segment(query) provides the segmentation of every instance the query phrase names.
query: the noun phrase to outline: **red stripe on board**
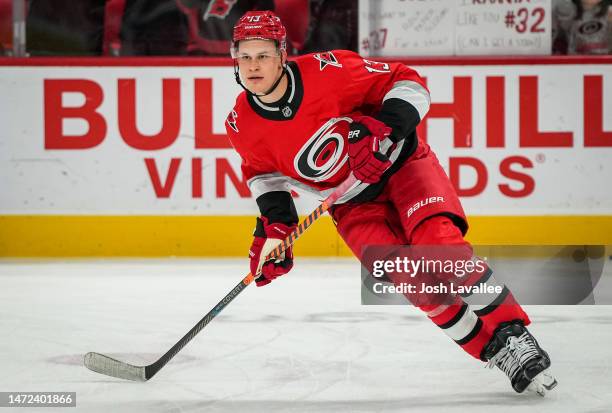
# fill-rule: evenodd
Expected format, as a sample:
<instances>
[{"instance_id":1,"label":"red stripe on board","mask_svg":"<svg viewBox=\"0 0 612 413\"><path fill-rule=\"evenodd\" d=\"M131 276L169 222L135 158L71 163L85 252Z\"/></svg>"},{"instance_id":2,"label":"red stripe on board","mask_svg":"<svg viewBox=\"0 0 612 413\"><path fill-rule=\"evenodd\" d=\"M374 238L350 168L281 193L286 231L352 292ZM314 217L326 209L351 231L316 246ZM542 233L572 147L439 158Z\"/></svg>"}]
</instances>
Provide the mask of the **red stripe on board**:
<instances>
[{"instance_id":1,"label":"red stripe on board","mask_svg":"<svg viewBox=\"0 0 612 413\"><path fill-rule=\"evenodd\" d=\"M0 66L49 66L72 67L175 67L228 66L233 66L233 62L231 58L219 57L41 57L19 58L12 58L0 57Z\"/></svg>"},{"instance_id":2,"label":"red stripe on board","mask_svg":"<svg viewBox=\"0 0 612 413\"><path fill-rule=\"evenodd\" d=\"M233 60L228 57L40 57L20 58L0 57L0 66L34 66L105 67L168 67L233 66ZM410 66L434 66L438 65L461 66L467 66L474 65L478 66L515 65L556 65L579 64L612 64L612 55L605 56L485 56L449 57L445 56L435 57L376 57L377 60L389 62L401 62Z\"/></svg>"}]
</instances>

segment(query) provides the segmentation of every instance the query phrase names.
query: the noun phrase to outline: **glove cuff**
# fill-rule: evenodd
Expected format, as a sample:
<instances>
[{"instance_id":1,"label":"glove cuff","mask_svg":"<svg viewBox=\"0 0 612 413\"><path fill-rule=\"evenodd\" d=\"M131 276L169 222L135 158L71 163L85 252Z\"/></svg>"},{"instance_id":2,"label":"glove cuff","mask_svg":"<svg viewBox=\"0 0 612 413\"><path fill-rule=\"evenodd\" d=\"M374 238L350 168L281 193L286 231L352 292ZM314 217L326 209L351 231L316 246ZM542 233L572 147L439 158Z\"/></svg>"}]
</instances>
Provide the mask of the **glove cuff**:
<instances>
[{"instance_id":1,"label":"glove cuff","mask_svg":"<svg viewBox=\"0 0 612 413\"><path fill-rule=\"evenodd\" d=\"M256 220L256 226L254 231L253 234L254 237L263 238L267 238L265 230L265 224L261 217L257 217ZM265 218L267 223L267 218L264 217L264 220Z\"/></svg>"},{"instance_id":2,"label":"glove cuff","mask_svg":"<svg viewBox=\"0 0 612 413\"><path fill-rule=\"evenodd\" d=\"M286 225L282 223L269 223L269 219L264 216L257 218L256 226L253 236L263 238L284 239L295 229L296 225Z\"/></svg>"}]
</instances>

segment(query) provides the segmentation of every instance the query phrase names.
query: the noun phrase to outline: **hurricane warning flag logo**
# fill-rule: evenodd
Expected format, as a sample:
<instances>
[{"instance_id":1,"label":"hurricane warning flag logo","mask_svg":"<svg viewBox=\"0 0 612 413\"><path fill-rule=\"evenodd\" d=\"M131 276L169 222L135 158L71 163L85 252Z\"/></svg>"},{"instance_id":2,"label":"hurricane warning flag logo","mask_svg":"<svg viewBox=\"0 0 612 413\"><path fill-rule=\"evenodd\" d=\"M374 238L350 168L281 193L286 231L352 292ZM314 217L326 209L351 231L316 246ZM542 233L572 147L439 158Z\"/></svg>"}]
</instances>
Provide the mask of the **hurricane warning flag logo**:
<instances>
[{"instance_id":1,"label":"hurricane warning flag logo","mask_svg":"<svg viewBox=\"0 0 612 413\"><path fill-rule=\"evenodd\" d=\"M239 116L237 114L233 109L228 116L226 121L227 123L234 131L238 133L239 131L236 122L237 117Z\"/></svg>"},{"instance_id":2,"label":"hurricane warning flag logo","mask_svg":"<svg viewBox=\"0 0 612 413\"><path fill-rule=\"evenodd\" d=\"M209 4L203 16L203 20L207 20L209 17L224 18L227 16L237 1L238 0L212 0Z\"/></svg>"},{"instance_id":3,"label":"hurricane warning flag logo","mask_svg":"<svg viewBox=\"0 0 612 413\"><path fill-rule=\"evenodd\" d=\"M316 131L300 150L294 159L294 167L298 174L304 178L315 182L319 182L327 180L336 174L348 160L347 152L345 149L345 137L348 133L351 119L344 117L342 118L332 118Z\"/></svg>"},{"instance_id":4,"label":"hurricane warning flag logo","mask_svg":"<svg viewBox=\"0 0 612 413\"><path fill-rule=\"evenodd\" d=\"M318 53L314 55L314 58L318 60L320 63L320 71L324 71L322 70L329 65L340 68L343 66L338 61L334 54L330 52L325 52L323 53Z\"/></svg>"}]
</instances>

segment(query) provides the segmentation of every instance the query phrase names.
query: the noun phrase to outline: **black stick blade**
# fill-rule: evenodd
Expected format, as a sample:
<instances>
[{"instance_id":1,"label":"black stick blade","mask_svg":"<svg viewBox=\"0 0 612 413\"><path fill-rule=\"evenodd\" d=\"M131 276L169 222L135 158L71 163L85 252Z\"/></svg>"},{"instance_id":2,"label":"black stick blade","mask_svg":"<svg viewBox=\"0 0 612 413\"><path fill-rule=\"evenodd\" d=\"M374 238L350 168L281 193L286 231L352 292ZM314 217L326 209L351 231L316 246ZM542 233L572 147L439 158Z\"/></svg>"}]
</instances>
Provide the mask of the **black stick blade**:
<instances>
[{"instance_id":1,"label":"black stick blade","mask_svg":"<svg viewBox=\"0 0 612 413\"><path fill-rule=\"evenodd\" d=\"M102 374L127 380L144 382L148 380L145 375L145 367L141 366L136 366L126 363L117 360L101 354L93 352L88 352L84 358L84 366L95 372Z\"/></svg>"}]
</instances>

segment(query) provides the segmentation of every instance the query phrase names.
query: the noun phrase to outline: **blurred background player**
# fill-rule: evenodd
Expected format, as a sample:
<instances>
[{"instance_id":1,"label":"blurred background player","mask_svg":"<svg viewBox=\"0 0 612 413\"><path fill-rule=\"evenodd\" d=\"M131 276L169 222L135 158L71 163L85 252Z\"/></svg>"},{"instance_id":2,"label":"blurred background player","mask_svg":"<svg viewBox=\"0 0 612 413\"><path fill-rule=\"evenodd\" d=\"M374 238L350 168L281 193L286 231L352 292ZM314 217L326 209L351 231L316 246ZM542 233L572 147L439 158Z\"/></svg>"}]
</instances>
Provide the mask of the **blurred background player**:
<instances>
[{"instance_id":1,"label":"blurred background player","mask_svg":"<svg viewBox=\"0 0 612 413\"><path fill-rule=\"evenodd\" d=\"M272 10L286 23L287 37L287 54L296 54L335 49L357 50L357 0L351 0L177 0L183 11L188 17L189 21L190 40L187 53L194 55L226 55L231 43L233 29L239 18L248 11L263 10Z\"/></svg>"},{"instance_id":2,"label":"blurred background player","mask_svg":"<svg viewBox=\"0 0 612 413\"><path fill-rule=\"evenodd\" d=\"M27 0L27 48L31 55L61 55L162 56L200 55L211 56L222 56L226 54L231 42L233 27L245 12L253 10L272 10L287 23L287 42L289 55L333 49L357 50L357 0L187 0L85 0L76 4L62 0L47 2L39 0ZM0 0L0 48L10 50L12 33L12 0Z\"/></svg>"},{"instance_id":3,"label":"blurred background player","mask_svg":"<svg viewBox=\"0 0 612 413\"><path fill-rule=\"evenodd\" d=\"M303 48L309 24L309 0L177 0L183 11L189 17L189 27L190 35L189 54L214 55L226 55L231 43L233 28L243 14L248 11L259 10L272 10L282 17L284 21L289 22L288 40L289 52L293 54L298 53Z\"/></svg>"},{"instance_id":4,"label":"blurred background player","mask_svg":"<svg viewBox=\"0 0 612 413\"><path fill-rule=\"evenodd\" d=\"M249 255L251 272L256 275L256 285L261 286L290 271L293 265L292 248L275 261L264 262L264 257L295 228L299 218L290 193L292 185L323 196L343 181L352 172L361 182L341 199L331 211L338 232L363 264L362 248L368 245L454 245L464 252L467 259L472 259L472 248L463 238L467 228L466 218L454 189L429 146L417 138L415 128L428 111L430 103L429 92L417 72L401 64L376 62L362 58L354 52L339 50L301 56L290 62L287 58L286 29L273 11L247 12L234 27L231 52L234 62L236 80L244 88L226 122L228 136L242 160L242 171L260 210ZM550 359L526 328L531 321L505 286L500 294L495 294L486 305L468 306L469 298L454 297L451 304L422 303L417 306L438 326L470 355L504 371L517 393L529 388L543 394L557 384L549 372ZM496 285L489 268L469 281L474 284ZM422 199L437 199L422 206ZM414 304L420 297L407 295ZM396 283L400 280L391 273L389 277Z\"/></svg>"},{"instance_id":5,"label":"blurred background player","mask_svg":"<svg viewBox=\"0 0 612 413\"><path fill-rule=\"evenodd\" d=\"M553 52L560 54L568 54L573 55L580 54L603 55L612 53L612 0L557 0L554 5L553 12Z\"/></svg>"}]
</instances>

